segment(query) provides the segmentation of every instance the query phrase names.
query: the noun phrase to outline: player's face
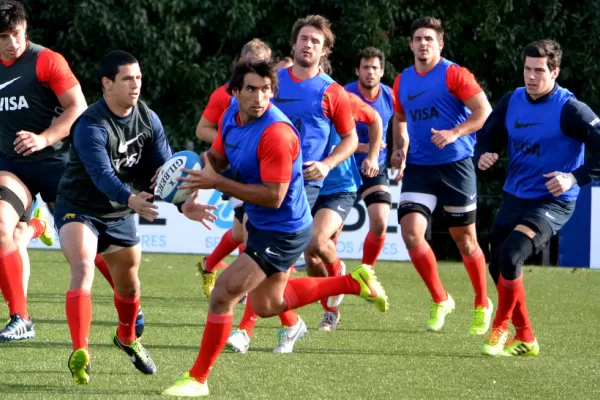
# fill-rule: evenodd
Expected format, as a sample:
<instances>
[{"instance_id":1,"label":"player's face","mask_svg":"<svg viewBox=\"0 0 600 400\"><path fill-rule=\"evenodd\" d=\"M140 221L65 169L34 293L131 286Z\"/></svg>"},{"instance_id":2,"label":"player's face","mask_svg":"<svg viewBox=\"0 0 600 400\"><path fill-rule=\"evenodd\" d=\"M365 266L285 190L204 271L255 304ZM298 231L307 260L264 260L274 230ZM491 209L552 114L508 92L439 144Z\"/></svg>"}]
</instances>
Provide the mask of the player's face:
<instances>
[{"instance_id":1,"label":"player's face","mask_svg":"<svg viewBox=\"0 0 600 400\"><path fill-rule=\"evenodd\" d=\"M439 41L435 30L428 28L421 28L416 30L410 43L410 47L415 56L415 59L425 63L432 60L439 58L443 47L443 41Z\"/></svg>"},{"instance_id":2,"label":"player's face","mask_svg":"<svg viewBox=\"0 0 600 400\"><path fill-rule=\"evenodd\" d=\"M22 55L26 48L26 24L23 23L16 26L15 30L0 33L0 57L7 61L14 60Z\"/></svg>"},{"instance_id":3,"label":"player's face","mask_svg":"<svg viewBox=\"0 0 600 400\"><path fill-rule=\"evenodd\" d=\"M559 67L552 71L548 68L547 61L547 57L526 57L524 68L524 80L527 93L533 98L538 98L550 92L554 86L557 77L559 72Z\"/></svg>"},{"instance_id":4,"label":"player's face","mask_svg":"<svg viewBox=\"0 0 600 400\"><path fill-rule=\"evenodd\" d=\"M369 59L363 58L361 59L360 66L356 71L357 77L358 75L360 85L368 89L376 88L379 84L384 72L383 68L381 66L380 60L377 56Z\"/></svg>"},{"instance_id":5,"label":"player's face","mask_svg":"<svg viewBox=\"0 0 600 400\"><path fill-rule=\"evenodd\" d=\"M298 64L303 67L310 67L318 64L321 57L327 54L327 50L324 48L325 38L321 31L314 27L310 26L304 26L299 32L296 42L293 46L294 59L294 63Z\"/></svg>"},{"instance_id":6,"label":"player's face","mask_svg":"<svg viewBox=\"0 0 600 400\"><path fill-rule=\"evenodd\" d=\"M242 119L246 122L252 121L261 117L267 109L273 96L273 89L270 77L263 77L254 73L247 73L244 78L242 89L233 91L233 95L237 98Z\"/></svg>"},{"instance_id":7,"label":"player's face","mask_svg":"<svg viewBox=\"0 0 600 400\"><path fill-rule=\"evenodd\" d=\"M115 77L114 81L105 78L105 93L110 96L121 106L127 108L132 107L136 105L141 91L142 83L142 76L139 64L133 64L123 65L119 67L119 71Z\"/></svg>"}]
</instances>

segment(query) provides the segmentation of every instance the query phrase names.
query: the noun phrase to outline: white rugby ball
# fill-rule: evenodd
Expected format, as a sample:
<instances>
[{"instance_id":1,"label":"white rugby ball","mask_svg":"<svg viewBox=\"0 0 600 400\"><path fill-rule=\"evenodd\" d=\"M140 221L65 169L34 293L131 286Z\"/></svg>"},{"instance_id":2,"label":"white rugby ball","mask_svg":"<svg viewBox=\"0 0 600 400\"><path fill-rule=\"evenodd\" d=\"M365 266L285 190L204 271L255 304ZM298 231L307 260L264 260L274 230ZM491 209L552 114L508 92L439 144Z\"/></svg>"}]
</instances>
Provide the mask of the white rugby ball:
<instances>
[{"instance_id":1,"label":"white rugby ball","mask_svg":"<svg viewBox=\"0 0 600 400\"><path fill-rule=\"evenodd\" d=\"M182 168L197 170L202 169L202 163L198 154L192 151L186 150L173 154L169 160L161 167L157 179L157 184L155 188L154 194L169 203L178 204L186 200L189 196L183 191L178 188L183 182L177 180L178 177L186 177L188 174L182 172Z\"/></svg>"}]
</instances>

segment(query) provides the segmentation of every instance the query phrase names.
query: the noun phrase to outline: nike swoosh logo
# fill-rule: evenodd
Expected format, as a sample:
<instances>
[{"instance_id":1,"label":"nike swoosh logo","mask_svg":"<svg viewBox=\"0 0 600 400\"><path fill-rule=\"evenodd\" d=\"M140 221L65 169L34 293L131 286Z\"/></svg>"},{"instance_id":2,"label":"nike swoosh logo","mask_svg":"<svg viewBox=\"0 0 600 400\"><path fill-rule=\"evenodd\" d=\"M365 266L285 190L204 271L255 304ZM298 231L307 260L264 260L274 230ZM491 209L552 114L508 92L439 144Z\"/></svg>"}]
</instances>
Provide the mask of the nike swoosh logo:
<instances>
[{"instance_id":1,"label":"nike swoosh logo","mask_svg":"<svg viewBox=\"0 0 600 400\"><path fill-rule=\"evenodd\" d=\"M283 103L294 102L302 101L305 99L287 98L280 98L277 94L274 98L273 96L273 102L279 103Z\"/></svg>"},{"instance_id":2,"label":"nike swoosh logo","mask_svg":"<svg viewBox=\"0 0 600 400\"><path fill-rule=\"evenodd\" d=\"M0 90L4 89L6 87L17 80L21 78L21 76L18 77L13 79L9 81L2 84L0 84Z\"/></svg>"},{"instance_id":3,"label":"nike swoosh logo","mask_svg":"<svg viewBox=\"0 0 600 400\"><path fill-rule=\"evenodd\" d=\"M345 210L338 205L337 208L339 211L345 212L347 210Z\"/></svg>"},{"instance_id":4,"label":"nike swoosh logo","mask_svg":"<svg viewBox=\"0 0 600 400\"><path fill-rule=\"evenodd\" d=\"M543 123L519 123L518 119L517 119L514 124L515 129L519 129L533 126L537 125L541 125Z\"/></svg>"},{"instance_id":5,"label":"nike swoosh logo","mask_svg":"<svg viewBox=\"0 0 600 400\"><path fill-rule=\"evenodd\" d=\"M270 255L279 256L281 255L276 253L270 250L270 247L267 247L265 250L266 253Z\"/></svg>"},{"instance_id":6,"label":"nike swoosh logo","mask_svg":"<svg viewBox=\"0 0 600 400\"><path fill-rule=\"evenodd\" d=\"M545 216L546 216L551 219L554 220L556 220L554 217L547 212L546 211Z\"/></svg>"},{"instance_id":7,"label":"nike swoosh logo","mask_svg":"<svg viewBox=\"0 0 600 400\"><path fill-rule=\"evenodd\" d=\"M419 97L430 90L431 89L427 89L427 90L421 92L413 95L409 94L408 95L408 101L411 101Z\"/></svg>"},{"instance_id":8,"label":"nike swoosh logo","mask_svg":"<svg viewBox=\"0 0 600 400\"><path fill-rule=\"evenodd\" d=\"M137 140L143 134L140 134L135 137L125 142L120 142L118 147L118 151L119 153L123 153L127 152L128 146Z\"/></svg>"},{"instance_id":9,"label":"nike swoosh logo","mask_svg":"<svg viewBox=\"0 0 600 400\"><path fill-rule=\"evenodd\" d=\"M475 198L476 194L472 194L474 195L470 196L470 199L473 200Z\"/></svg>"},{"instance_id":10,"label":"nike swoosh logo","mask_svg":"<svg viewBox=\"0 0 600 400\"><path fill-rule=\"evenodd\" d=\"M238 146L233 145L226 143L224 145L225 148L236 149L240 149L240 147Z\"/></svg>"},{"instance_id":11,"label":"nike swoosh logo","mask_svg":"<svg viewBox=\"0 0 600 400\"><path fill-rule=\"evenodd\" d=\"M130 355L132 356L128 355L129 360L134 363L135 363L136 359L136 357L132 355Z\"/></svg>"}]
</instances>

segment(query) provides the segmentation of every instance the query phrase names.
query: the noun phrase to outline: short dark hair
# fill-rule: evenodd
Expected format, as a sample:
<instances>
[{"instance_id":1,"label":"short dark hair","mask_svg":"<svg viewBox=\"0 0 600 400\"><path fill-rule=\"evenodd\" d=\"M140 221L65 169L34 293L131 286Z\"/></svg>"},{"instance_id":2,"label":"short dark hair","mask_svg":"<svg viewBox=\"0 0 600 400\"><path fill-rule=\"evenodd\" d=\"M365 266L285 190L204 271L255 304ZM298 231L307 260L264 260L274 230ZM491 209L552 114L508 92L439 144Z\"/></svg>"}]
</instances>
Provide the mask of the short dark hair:
<instances>
[{"instance_id":1,"label":"short dark hair","mask_svg":"<svg viewBox=\"0 0 600 400\"><path fill-rule=\"evenodd\" d=\"M25 10L22 4L16 1L12 0L0 0L0 32L4 32L13 31L18 25L22 23L26 23L26 15Z\"/></svg>"},{"instance_id":2,"label":"short dark hair","mask_svg":"<svg viewBox=\"0 0 600 400\"><path fill-rule=\"evenodd\" d=\"M385 65L385 57L384 53L380 50L374 47L367 47L361 50L357 57L357 68L361 68L360 67L362 59L379 58L382 69Z\"/></svg>"},{"instance_id":3,"label":"short dark hair","mask_svg":"<svg viewBox=\"0 0 600 400\"><path fill-rule=\"evenodd\" d=\"M444 31L442 27L441 21L442 20L427 16L413 21L411 25L411 42L415 32L419 29L424 28L433 29L437 33L437 37L438 41L443 41Z\"/></svg>"},{"instance_id":4,"label":"short dark hair","mask_svg":"<svg viewBox=\"0 0 600 400\"><path fill-rule=\"evenodd\" d=\"M530 43L524 48L523 55L523 62L525 62L526 57L542 58L547 57L547 65L550 71L552 71L560 67L563 52L559 43L550 39L545 39Z\"/></svg>"},{"instance_id":5,"label":"short dark hair","mask_svg":"<svg viewBox=\"0 0 600 400\"><path fill-rule=\"evenodd\" d=\"M105 77L114 82L115 78L119 71L119 67L121 66L139 63L137 59L131 54L127 52L120 50L114 50L104 55L101 59L99 63L99 76L100 80Z\"/></svg>"},{"instance_id":6,"label":"short dark hair","mask_svg":"<svg viewBox=\"0 0 600 400\"><path fill-rule=\"evenodd\" d=\"M271 61L261 60L241 60L234 65L227 89L227 91L231 96L234 90L241 90L243 87L245 75L249 73L254 73L264 78L269 78L271 81L271 86L274 92L278 87L278 78L275 63Z\"/></svg>"}]
</instances>

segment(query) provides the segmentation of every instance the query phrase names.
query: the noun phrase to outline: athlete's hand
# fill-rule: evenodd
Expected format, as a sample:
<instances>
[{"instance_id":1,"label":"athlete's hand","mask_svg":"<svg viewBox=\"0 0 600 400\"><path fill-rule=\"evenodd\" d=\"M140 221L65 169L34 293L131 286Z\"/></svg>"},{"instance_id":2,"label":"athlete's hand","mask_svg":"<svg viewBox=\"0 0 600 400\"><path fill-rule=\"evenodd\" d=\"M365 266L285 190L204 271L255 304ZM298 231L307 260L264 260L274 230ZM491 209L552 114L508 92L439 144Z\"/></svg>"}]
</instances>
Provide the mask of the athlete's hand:
<instances>
[{"instance_id":1,"label":"athlete's hand","mask_svg":"<svg viewBox=\"0 0 600 400\"><path fill-rule=\"evenodd\" d=\"M132 194L128 200L128 207L137 213L142 217L151 222L159 215L157 211L158 207L148 201L154 196L146 192L142 192L137 195Z\"/></svg>"},{"instance_id":2,"label":"athlete's hand","mask_svg":"<svg viewBox=\"0 0 600 400\"><path fill-rule=\"evenodd\" d=\"M379 172L379 168L378 159L376 158L370 159L372 158L366 157L363 161L361 166L361 170L364 175L368 177L375 177Z\"/></svg>"},{"instance_id":3,"label":"athlete's hand","mask_svg":"<svg viewBox=\"0 0 600 400\"><path fill-rule=\"evenodd\" d=\"M219 176L208 159L206 153L202 153L201 156L202 164L204 167L200 170L182 169L182 172L187 173L187 176L177 178L178 180L184 183L178 188L183 189L187 189L186 192L190 194L199 189L214 189L218 183Z\"/></svg>"},{"instance_id":4,"label":"athlete's hand","mask_svg":"<svg viewBox=\"0 0 600 400\"><path fill-rule=\"evenodd\" d=\"M201 204L198 200L199 191L195 191L182 205L181 209L184 215L189 219L197 221L201 223L209 230L211 230L211 228L206 222L214 223L216 221L217 217L210 211L219 209L216 206L210 205Z\"/></svg>"},{"instance_id":5,"label":"athlete's hand","mask_svg":"<svg viewBox=\"0 0 600 400\"><path fill-rule=\"evenodd\" d=\"M449 130L441 130L439 131L432 128L431 131L432 134L431 141L434 145L440 149L443 149L445 146L455 142L459 136L453 131Z\"/></svg>"},{"instance_id":6,"label":"athlete's hand","mask_svg":"<svg viewBox=\"0 0 600 400\"><path fill-rule=\"evenodd\" d=\"M571 173L567 173L556 171L542 175L546 178L553 178L545 184L545 185L553 196L557 197L569 190L573 186L577 183L575 176Z\"/></svg>"},{"instance_id":7,"label":"athlete's hand","mask_svg":"<svg viewBox=\"0 0 600 400\"><path fill-rule=\"evenodd\" d=\"M393 177L394 181L398 182L402 180L406 163L406 155L402 149L397 149L392 153L391 162L392 176L397 169L397 174Z\"/></svg>"},{"instance_id":8,"label":"athlete's hand","mask_svg":"<svg viewBox=\"0 0 600 400\"><path fill-rule=\"evenodd\" d=\"M309 161L302 164L305 168L303 172L304 179L307 181L319 181L325 178L329 173L331 169L328 164L318 161Z\"/></svg>"},{"instance_id":9,"label":"athlete's hand","mask_svg":"<svg viewBox=\"0 0 600 400\"><path fill-rule=\"evenodd\" d=\"M486 152L481 155L478 161L478 168L481 170L486 170L495 164L499 157L500 156L496 153L492 153Z\"/></svg>"},{"instance_id":10,"label":"athlete's hand","mask_svg":"<svg viewBox=\"0 0 600 400\"><path fill-rule=\"evenodd\" d=\"M14 149L16 153L26 156L30 155L35 152L43 149L49 145L47 138L45 136L26 131L20 131L16 133L16 138L13 144L15 145Z\"/></svg>"},{"instance_id":11,"label":"athlete's hand","mask_svg":"<svg viewBox=\"0 0 600 400\"><path fill-rule=\"evenodd\" d=\"M151 184L150 189L154 189L156 187L157 183L157 179L160 171L162 167L159 167L156 171L154 175L151 179Z\"/></svg>"}]
</instances>

